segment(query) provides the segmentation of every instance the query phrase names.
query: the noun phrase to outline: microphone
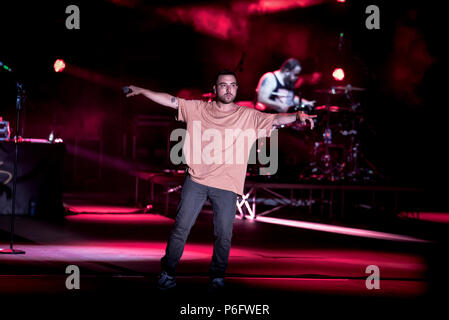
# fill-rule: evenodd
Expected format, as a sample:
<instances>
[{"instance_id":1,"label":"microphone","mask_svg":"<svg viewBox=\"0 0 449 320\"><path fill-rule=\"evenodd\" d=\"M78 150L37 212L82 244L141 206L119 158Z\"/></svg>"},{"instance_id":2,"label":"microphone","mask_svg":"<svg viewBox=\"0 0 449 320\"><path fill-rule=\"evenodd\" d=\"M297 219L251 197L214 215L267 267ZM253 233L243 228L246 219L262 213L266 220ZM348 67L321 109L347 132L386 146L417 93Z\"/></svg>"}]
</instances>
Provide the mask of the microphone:
<instances>
[{"instance_id":1,"label":"microphone","mask_svg":"<svg viewBox=\"0 0 449 320\"><path fill-rule=\"evenodd\" d=\"M123 88L122 86L122 91L125 95L132 92L132 91L128 86L124 86Z\"/></svg>"}]
</instances>

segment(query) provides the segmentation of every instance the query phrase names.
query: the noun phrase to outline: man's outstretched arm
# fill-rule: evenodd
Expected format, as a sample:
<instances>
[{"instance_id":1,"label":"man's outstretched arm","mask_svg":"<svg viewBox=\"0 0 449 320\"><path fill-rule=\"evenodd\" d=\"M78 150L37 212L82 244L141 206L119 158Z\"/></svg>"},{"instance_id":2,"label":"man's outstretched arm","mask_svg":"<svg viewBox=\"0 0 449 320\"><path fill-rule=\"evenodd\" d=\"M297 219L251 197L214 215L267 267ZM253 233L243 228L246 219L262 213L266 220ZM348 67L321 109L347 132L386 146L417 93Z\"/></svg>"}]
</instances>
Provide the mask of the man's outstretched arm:
<instances>
[{"instance_id":1,"label":"man's outstretched arm","mask_svg":"<svg viewBox=\"0 0 449 320\"><path fill-rule=\"evenodd\" d=\"M176 109L178 109L178 99L175 97L167 93L157 92L142 88L136 86L130 85L128 88L133 91L126 95L126 97L129 97L141 94L143 95L147 98L155 102L164 106L169 107Z\"/></svg>"},{"instance_id":2,"label":"man's outstretched arm","mask_svg":"<svg viewBox=\"0 0 449 320\"><path fill-rule=\"evenodd\" d=\"M314 126L314 123L313 118L317 117L315 116L317 115L309 115L305 113L301 112L297 112L299 113L286 113L276 114L273 124L277 126L278 125L288 124L294 122L298 120L299 121L304 125L306 125L307 120L310 124L312 130Z\"/></svg>"}]
</instances>

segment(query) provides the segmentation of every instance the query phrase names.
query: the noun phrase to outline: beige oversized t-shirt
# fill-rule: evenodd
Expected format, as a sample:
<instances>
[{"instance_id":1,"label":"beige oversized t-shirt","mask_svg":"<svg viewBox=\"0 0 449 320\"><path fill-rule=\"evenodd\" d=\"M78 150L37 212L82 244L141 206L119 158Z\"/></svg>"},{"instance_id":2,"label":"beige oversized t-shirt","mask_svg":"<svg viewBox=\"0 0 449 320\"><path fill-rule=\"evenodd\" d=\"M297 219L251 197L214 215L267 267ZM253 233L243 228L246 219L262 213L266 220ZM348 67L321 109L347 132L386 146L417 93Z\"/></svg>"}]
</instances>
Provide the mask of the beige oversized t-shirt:
<instances>
[{"instance_id":1,"label":"beige oversized t-shirt","mask_svg":"<svg viewBox=\"0 0 449 320\"><path fill-rule=\"evenodd\" d=\"M225 112L220 110L216 102L207 102L199 100L186 100L178 97L178 114L177 119L187 123L187 130L183 147L183 151L190 175L193 181L203 185L231 191L243 196L247 165L251 147L258 138L270 136L276 114L263 113L254 109L240 106L234 111Z\"/></svg>"}]
</instances>

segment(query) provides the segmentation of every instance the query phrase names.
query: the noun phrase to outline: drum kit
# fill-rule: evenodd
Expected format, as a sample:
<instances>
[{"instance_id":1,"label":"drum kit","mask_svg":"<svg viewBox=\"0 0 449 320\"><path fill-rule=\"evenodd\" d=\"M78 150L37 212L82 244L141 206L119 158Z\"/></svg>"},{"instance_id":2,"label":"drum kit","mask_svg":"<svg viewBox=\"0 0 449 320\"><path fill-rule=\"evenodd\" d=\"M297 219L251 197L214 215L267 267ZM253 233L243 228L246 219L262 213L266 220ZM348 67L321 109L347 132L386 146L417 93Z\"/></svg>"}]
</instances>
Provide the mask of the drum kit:
<instances>
[{"instance_id":1,"label":"drum kit","mask_svg":"<svg viewBox=\"0 0 449 320\"><path fill-rule=\"evenodd\" d=\"M363 121L360 105L354 97L353 92L361 92L366 90L364 88L354 87L349 84L346 86L336 86L329 89L321 89L315 90L315 92L326 95L326 104L310 108L307 113L315 114L317 115L314 132L314 143L312 148L309 167L302 173L300 179L305 180L346 181L360 182L363 181L369 181L375 178L374 174L376 170L369 161L366 161L369 168L361 167L361 162L362 154L360 148L360 126Z\"/></svg>"}]
</instances>

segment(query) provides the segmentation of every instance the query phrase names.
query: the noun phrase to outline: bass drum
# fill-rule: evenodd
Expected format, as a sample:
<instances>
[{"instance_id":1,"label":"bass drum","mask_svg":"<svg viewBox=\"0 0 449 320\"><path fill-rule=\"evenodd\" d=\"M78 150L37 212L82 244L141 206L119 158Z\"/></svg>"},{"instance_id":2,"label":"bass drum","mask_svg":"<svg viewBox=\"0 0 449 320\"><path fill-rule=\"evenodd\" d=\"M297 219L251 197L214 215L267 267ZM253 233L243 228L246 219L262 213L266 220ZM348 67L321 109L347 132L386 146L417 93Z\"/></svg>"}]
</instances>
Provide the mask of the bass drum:
<instances>
[{"instance_id":1,"label":"bass drum","mask_svg":"<svg viewBox=\"0 0 449 320\"><path fill-rule=\"evenodd\" d=\"M293 126L280 129L278 133L279 153L279 168L278 172L279 178L283 181L292 182L294 183L299 181L299 177L303 176L304 172L308 172L309 165L312 160L313 147L316 139L314 130L311 132L310 128L301 126L297 127Z\"/></svg>"},{"instance_id":2,"label":"bass drum","mask_svg":"<svg viewBox=\"0 0 449 320\"><path fill-rule=\"evenodd\" d=\"M271 137L266 139L265 142L267 144L264 156L268 158L268 163L264 164L260 163L258 154L256 164L248 162L247 176L252 180L270 182L289 182L294 183L298 182L300 176L303 176L305 172L310 172L309 167L312 160L312 155L315 138L313 134L308 130L298 131L288 127L277 129L277 138L273 132ZM255 143L252 148L251 152L257 154L257 144ZM259 140L260 144L263 140Z\"/></svg>"}]
</instances>

